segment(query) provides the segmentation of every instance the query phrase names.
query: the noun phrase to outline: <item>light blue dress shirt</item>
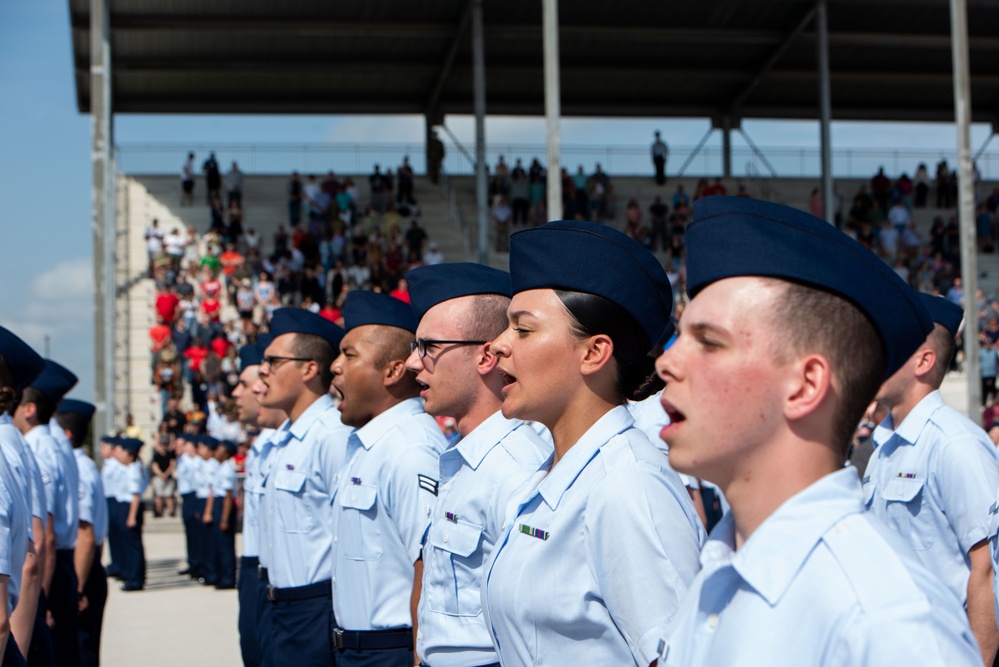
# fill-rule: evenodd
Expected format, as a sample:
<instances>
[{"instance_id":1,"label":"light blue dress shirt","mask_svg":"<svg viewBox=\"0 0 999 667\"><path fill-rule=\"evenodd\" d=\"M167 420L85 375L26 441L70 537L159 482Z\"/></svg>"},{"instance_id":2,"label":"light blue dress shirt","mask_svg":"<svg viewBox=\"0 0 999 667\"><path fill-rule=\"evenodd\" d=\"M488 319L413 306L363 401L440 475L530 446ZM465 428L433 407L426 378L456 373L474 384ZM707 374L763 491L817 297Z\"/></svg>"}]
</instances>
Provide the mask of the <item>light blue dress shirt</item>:
<instances>
[{"instance_id":1,"label":"light blue dress shirt","mask_svg":"<svg viewBox=\"0 0 999 667\"><path fill-rule=\"evenodd\" d=\"M701 555L702 568L668 634L659 663L661 667L738 666L800 667L965 666L983 664L963 607L942 582L928 572L901 539L870 513L865 512L857 472L848 468L827 475L779 506L735 552L735 522L729 514L716 526Z\"/></svg>"},{"instance_id":2,"label":"light blue dress shirt","mask_svg":"<svg viewBox=\"0 0 999 667\"><path fill-rule=\"evenodd\" d=\"M446 445L445 438L433 418L425 414L419 397L405 400L380 414L350 435L347 445L346 463L339 474L332 500L334 547L333 564L334 614L340 627L349 630L364 631L409 627L413 624L410 603L414 580L414 564L420 556L422 541L437 501L439 458Z\"/></svg>"},{"instance_id":3,"label":"light blue dress shirt","mask_svg":"<svg viewBox=\"0 0 999 667\"><path fill-rule=\"evenodd\" d=\"M194 469L195 473L193 477L195 485L196 498L207 500L212 494L211 483L218 465L218 462L213 458L205 459L200 457Z\"/></svg>"},{"instance_id":4,"label":"light blue dress shirt","mask_svg":"<svg viewBox=\"0 0 999 667\"><path fill-rule=\"evenodd\" d=\"M19 485L18 492L27 502L31 515L28 519L28 539L34 541L32 517L36 516L44 522L46 514L44 492L42 488L41 475L30 449L19 430L14 426L9 416L5 412L0 418L0 448Z\"/></svg>"},{"instance_id":5,"label":"light blue dress shirt","mask_svg":"<svg viewBox=\"0 0 999 667\"><path fill-rule=\"evenodd\" d=\"M212 493L217 498L223 498L227 491L231 493L235 499L238 476L233 459L231 458L221 463L216 467L211 483Z\"/></svg>"},{"instance_id":6,"label":"light blue dress shirt","mask_svg":"<svg viewBox=\"0 0 999 667\"><path fill-rule=\"evenodd\" d=\"M872 435L877 446L869 461L864 478L865 501L867 508L900 534L931 572L942 579L962 603L966 603L970 564L967 554L970 548L992 534L992 518L989 513L999 487L999 463L994 446L984 431L966 417L944 403L938 390L922 399L894 431L890 413Z\"/></svg>"},{"instance_id":7,"label":"light blue dress shirt","mask_svg":"<svg viewBox=\"0 0 999 667\"><path fill-rule=\"evenodd\" d=\"M513 502L507 515L504 537L498 542L486 572L482 593L486 620L503 665L648 665L657 658L659 643L697 571L699 550L704 538L703 527L676 473L667 467L662 453L637 429L627 408L619 405L602 416L546 475L536 475L521 502Z\"/></svg>"},{"instance_id":8,"label":"light blue dress shirt","mask_svg":"<svg viewBox=\"0 0 999 667\"><path fill-rule=\"evenodd\" d=\"M265 491L261 505L261 519L268 524L266 554L270 584L278 588L297 587L329 580L332 572L332 519L329 508L337 471L341 468L350 428L343 425L329 395L324 395L307 408L294 423L285 422L273 436L271 449L262 472Z\"/></svg>"},{"instance_id":9,"label":"light blue dress shirt","mask_svg":"<svg viewBox=\"0 0 999 667\"><path fill-rule=\"evenodd\" d=\"M62 475L57 452L58 444L51 435L48 424L33 427L24 437L40 469L42 485L44 491L46 514L53 516L53 526L58 544L61 531L65 537L65 526L68 519L66 515L67 501L66 502L67 489Z\"/></svg>"},{"instance_id":10,"label":"light blue dress shirt","mask_svg":"<svg viewBox=\"0 0 999 667\"><path fill-rule=\"evenodd\" d=\"M123 470L116 489L116 498L120 503L131 504L134 495L142 496L149 484L149 476L147 470L141 461L137 460L126 466L123 465Z\"/></svg>"},{"instance_id":11,"label":"light blue dress shirt","mask_svg":"<svg viewBox=\"0 0 999 667\"><path fill-rule=\"evenodd\" d=\"M6 600L8 617L15 607L19 598L22 571L28 548L28 530L31 520L28 499L22 495L19 487L20 483L14 472L8 464L5 456L0 456L0 575L8 576L8 595Z\"/></svg>"},{"instance_id":12,"label":"light blue dress shirt","mask_svg":"<svg viewBox=\"0 0 999 667\"><path fill-rule=\"evenodd\" d=\"M101 476L104 489L105 498L111 499L112 498L117 499L118 493L118 489L121 484L125 471L125 467L114 457L103 459L101 470Z\"/></svg>"},{"instance_id":13,"label":"light blue dress shirt","mask_svg":"<svg viewBox=\"0 0 999 667\"><path fill-rule=\"evenodd\" d=\"M521 420L507 420L499 410L465 437L449 447L439 458L439 494L423 549L424 574L418 613L417 651L420 658L434 667L473 667L498 662L482 613L481 602L481 584L484 565L501 535L506 508L513 492L539 470L546 470L551 466L552 446Z\"/></svg>"},{"instance_id":14,"label":"light blue dress shirt","mask_svg":"<svg viewBox=\"0 0 999 667\"><path fill-rule=\"evenodd\" d=\"M76 545L79 522L79 502L78 498L79 476L76 459L73 453L73 447L64 431L54 419L49 424L50 432L58 446L56 451L58 463L66 487L65 507L63 511L66 523L61 526L57 521L56 528L56 543L57 549L73 549Z\"/></svg>"},{"instance_id":15,"label":"light blue dress shirt","mask_svg":"<svg viewBox=\"0 0 999 667\"><path fill-rule=\"evenodd\" d=\"M177 457L177 463L175 470L177 485L177 490L180 495L183 495L194 492L196 487L195 478L199 457L185 453Z\"/></svg>"},{"instance_id":16,"label":"light blue dress shirt","mask_svg":"<svg viewBox=\"0 0 999 667\"><path fill-rule=\"evenodd\" d=\"M76 448L74 452L79 473L79 520L91 524L94 530L95 541L98 546L102 545L107 535L108 527L107 509L101 476L95 463L86 454L82 449Z\"/></svg>"},{"instance_id":17,"label":"light blue dress shirt","mask_svg":"<svg viewBox=\"0 0 999 667\"><path fill-rule=\"evenodd\" d=\"M244 463L242 548L244 557L260 557L260 506L263 490L260 470L261 454L265 445L274 433L274 429L263 429L255 439L248 453Z\"/></svg>"}]
</instances>

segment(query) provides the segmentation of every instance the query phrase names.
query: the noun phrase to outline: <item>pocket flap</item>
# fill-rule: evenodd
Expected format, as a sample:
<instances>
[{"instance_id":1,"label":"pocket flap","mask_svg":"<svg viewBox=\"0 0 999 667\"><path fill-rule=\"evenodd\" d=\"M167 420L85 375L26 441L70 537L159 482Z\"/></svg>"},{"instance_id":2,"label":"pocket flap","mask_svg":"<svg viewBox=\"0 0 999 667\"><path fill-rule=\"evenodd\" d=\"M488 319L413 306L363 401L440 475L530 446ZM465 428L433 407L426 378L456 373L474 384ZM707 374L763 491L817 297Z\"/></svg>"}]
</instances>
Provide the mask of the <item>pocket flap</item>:
<instances>
[{"instance_id":1,"label":"pocket flap","mask_svg":"<svg viewBox=\"0 0 999 667\"><path fill-rule=\"evenodd\" d=\"M480 527L466 523L457 523L445 520L434 526L430 536L431 544L435 547L462 557L467 557L474 553L479 544L482 531Z\"/></svg>"},{"instance_id":2,"label":"pocket flap","mask_svg":"<svg viewBox=\"0 0 999 667\"><path fill-rule=\"evenodd\" d=\"M288 470L278 470L275 475L275 488L293 493L298 493L303 489L306 479L305 473Z\"/></svg>"},{"instance_id":3,"label":"pocket flap","mask_svg":"<svg viewBox=\"0 0 999 667\"><path fill-rule=\"evenodd\" d=\"M925 480L913 478L908 479L902 478L895 478L888 482L882 495L885 500L890 501L908 502L914 499L920 492L923 487Z\"/></svg>"},{"instance_id":4,"label":"pocket flap","mask_svg":"<svg viewBox=\"0 0 999 667\"><path fill-rule=\"evenodd\" d=\"M374 506L377 496L377 487L372 485L353 485L353 484L340 492L341 496L341 504L343 507L361 510L369 510Z\"/></svg>"}]
</instances>

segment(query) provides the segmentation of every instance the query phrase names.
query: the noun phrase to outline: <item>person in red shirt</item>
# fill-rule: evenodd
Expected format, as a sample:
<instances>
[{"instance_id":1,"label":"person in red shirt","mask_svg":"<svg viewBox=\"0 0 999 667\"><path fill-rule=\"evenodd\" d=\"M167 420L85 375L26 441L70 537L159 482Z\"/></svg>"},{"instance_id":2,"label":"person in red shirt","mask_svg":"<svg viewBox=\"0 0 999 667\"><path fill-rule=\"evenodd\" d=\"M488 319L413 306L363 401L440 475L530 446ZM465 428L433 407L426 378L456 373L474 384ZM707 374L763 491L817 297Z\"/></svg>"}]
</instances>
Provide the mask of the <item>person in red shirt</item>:
<instances>
[{"instance_id":1,"label":"person in red shirt","mask_svg":"<svg viewBox=\"0 0 999 667\"><path fill-rule=\"evenodd\" d=\"M218 299L213 296L206 296L206 298L202 300L201 307L202 311L210 323L220 323L221 305Z\"/></svg>"},{"instance_id":2,"label":"person in red shirt","mask_svg":"<svg viewBox=\"0 0 999 667\"><path fill-rule=\"evenodd\" d=\"M221 291L221 283L212 272L210 268L206 267L202 274L202 281L200 285L202 293L206 296L217 297Z\"/></svg>"},{"instance_id":3,"label":"person in red shirt","mask_svg":"<svg viewBox=\"0 0 999 667\"><path fill-rule=\"evenodd\" d=\"M411 303L408 287L408 283L405 278L401 278L398 283L396 288L390 292L390 296L400 300L408 304Z\"/></svg>"},{"instance_id":4,"label":"person in red shirt","mask_svg":"<svg viewBox=\"0 0 999 667\"><path fill-rule=\"evenodd\" d=\"M155 303L155 308L161 323L168 325L172 324L176 318L177 310L179 303L179 297L175 294L172 286L168 285L162 291L158 292Z\"/></svg>"},{"instance_id":5,"label":"person in red shirt","mask_svg":"<svg viewBox=\"0 0 999 667\"><path fill-rule=\"evenodd\" d=\"M221 337L216 337L211 341L210 346L213 351L221 358L225 357L228 350L232 345L229 341Z\"/></svg>"},{"instance_id":6,"label":"person in red shirt","mask_svg":"<svg viewBox=\"0 0 999 667\"><path fill-rule=\"evenodd\" d=\"M208 354L209 350L200 340L196 340L182 355L188 360L189 369L192 374L200 371L201 363Z\"/></svg>"},{"instance_id":7,"label":"person in red shirt","mask_svg":"<svg viewBox=\"0 0 999 667\"><path fill-rule=\"evenodd\" d=\"M340 310L336 308L332 300L327 300L324 307L320 310L319 315L322 317L335 324L341 324L341 320L342 314Z\"/></svg>"},{"instance_id":8,"label":"person in red shirt","mask_svg":"<svg viewBox=\"0 0 999 667\"><path fill-rule=\"evenodd\" d=\"M231 277L235 271L242 267L244 263L244 258L236 249L234 243L228 243L225 250L220 256L220 260L222 267L222 271L227 277Z\"/></svg>"}]
</instances>

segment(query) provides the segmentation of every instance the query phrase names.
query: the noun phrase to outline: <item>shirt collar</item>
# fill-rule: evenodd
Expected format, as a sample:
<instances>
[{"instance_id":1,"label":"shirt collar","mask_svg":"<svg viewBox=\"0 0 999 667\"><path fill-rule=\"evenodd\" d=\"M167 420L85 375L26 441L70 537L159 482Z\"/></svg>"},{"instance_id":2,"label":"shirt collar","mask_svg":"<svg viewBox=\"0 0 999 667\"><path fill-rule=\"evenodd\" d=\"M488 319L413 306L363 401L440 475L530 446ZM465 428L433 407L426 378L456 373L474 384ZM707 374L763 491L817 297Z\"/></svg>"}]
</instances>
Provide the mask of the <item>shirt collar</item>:
<instances>
[{"instance_id":1,"label":"shirt collar","mask_svg":"<svg viewBox=\"0 0 999 667\"><path fill-rule=\"evenodd\" d=\"M7 412L3 412L0 416L0 424L12 424L13 422L12 418Z\"/></svg>"},{"instance_id":2,"label":"shirt collar","mask_svg":"<svg viewBox=\"0 0 999 667\"><path fill-rule=\"evenodd\" d=\"M622 405L610 410L588 429L552 469L538 487L538 491L552 510L556 509L563 495L582 471L603 445L616 435L633 426L634 420L627 408Z\"/></svg>"},{"instance_id":3,"label":"shirt collar","mask_svg":"<svg viewBox=\"0 0 999 667\"><path fill-rule=\"evenodd\" d=\"M704 568L715 568L727 561L745 581L771 605L775 605L783 595L822 536L835 524L847 516L864 512L860 482L855 469L846 468L827 475L786 501L762 523L739 550L735 552L735 527L733 515L727 513L712 532L701 554L701 563Z\"/></svg>"},{"instance_id":4,"label":"shirt collar","mask_svg":"<svg viewBox=\"0 0 999 667\"><path fill-rule=\"evenodd\" d=\"M330 394L324 394L315 401L289 426L287 421L282 425L281 430L286 430L290 431L291 435L297 439L302 440L314 422L327 410L334 406Z\"/></svg>"},{"instance_id":5,"label":"shirt collar","mask_svg":"<svg viewBox=\"0 0 999 667\"><path fill-rule=\"evenodd\" d=\"M945 405L939 390L934 390L926 396L913 408L900 425L895 429L890 412L876 428L872 436L879 447L889 440L893 435L897 435L902 441L911 444L915 444L928 421L937 410Z\"/></svg>"},{"instance_id":6,"label":"shirt collar","mask_svg":"<svg viewBox=\"0 0 999 667\"><path fill-rule=\"evenodd\" d=\"M396 426L396 422L401 418L406 416L422 414L423 410L422 400L415 397L403 401L386 410L372 419L368 423L354 431L351 435L355 435L365 449L369 449L377 442L390 430Z\"/></svg>"},{"instance_id":7,"label":"shirt collar","mask_svg":"<svg viewBox=\"0 0 999 667\"><path fill-rule=\"evenodd\" d=\"M523 425L523 421L516 419L508 419L503 416L501 411L497 411L455 444L451 448L458 451L470 468L476 469L488 453L511 432Z\"/></svg>"},{"instance_id":8,"label":"shirt collar","mask_svg":"<svg viewBox=\"0 0 999 667\"><path fill-rule=\"evenodd\" d=\"M266 428L261 431L251 446L254 451L259 454L274 435L276 433L275 429Z\"/></svg>"}]
</instances>

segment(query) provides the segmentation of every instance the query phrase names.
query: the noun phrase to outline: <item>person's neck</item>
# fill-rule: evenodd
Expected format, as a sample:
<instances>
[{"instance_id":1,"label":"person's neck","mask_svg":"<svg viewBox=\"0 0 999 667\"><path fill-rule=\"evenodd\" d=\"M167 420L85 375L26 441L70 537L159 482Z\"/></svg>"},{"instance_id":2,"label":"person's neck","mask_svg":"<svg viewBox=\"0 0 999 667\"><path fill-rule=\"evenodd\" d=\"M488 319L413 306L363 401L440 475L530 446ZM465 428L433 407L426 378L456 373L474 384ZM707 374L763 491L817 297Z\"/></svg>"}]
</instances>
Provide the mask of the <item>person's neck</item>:
<instances>
[{"instance_id":1,"label":"person's neck","mask_svg":"<svg viewBox=\"0 0 999 667\"><path fill-rule=\"evenodd\" d=\"M735 539L736 549L740 548L768 517L772 515L782 504L823 477L843 467L842 458L835 453L835 448L823 442L799 437L789 432L773 440L768 447L757 449L753 456L744 458L739 467L730 478L719 485L730 506L735 524Z\"/></svg>"},{"instance_id":2,"label":"person's neck","mask_svg":"<svg viewBox=\"0 0 999 667\"><path fill-rule=\"evenodd\" d=\"M314 403L326 394L324 393L318 393L306 387L297 398L291 408L287 413L292 424L294 424L303 413Z\"/></svg>"},{"instance_id":3,"label":"person's neck","mask_svg":"<svg viewBox=\"0 0 999 667\"><path fill-rule=\"evenodd\" d=\"M466 437L485 421L502 408L502 401L491 395L480 396L478 400L474 402L468 412L461 416L455 416L457 429L462 437Z\"/></svg>"},{"instance_id":4,"label":"person's neck","mask_svg":"<svg viewBox=\"0 0 999 667\"><path fill-rule=\"evenodd\" d=\"M591 392L585 392L574 399L567 407L559 417L550 424L545 424L551 432L554 444L554 453L553 466L557 464L588 430L608 412L619 406Z\"/></svg>"},{"instance_id":5,"label":"person's neck","mask_svg":"<svg viewBox=\"0 0 999 667\"><path fill-rule=\"evenodd\" d=\"M917 381L905 394L899 402L895 405L891 406L890 411L893 430L897 429L916 406L927 396L936 389L922 382Z\"/></svg>"}]
</instances>

